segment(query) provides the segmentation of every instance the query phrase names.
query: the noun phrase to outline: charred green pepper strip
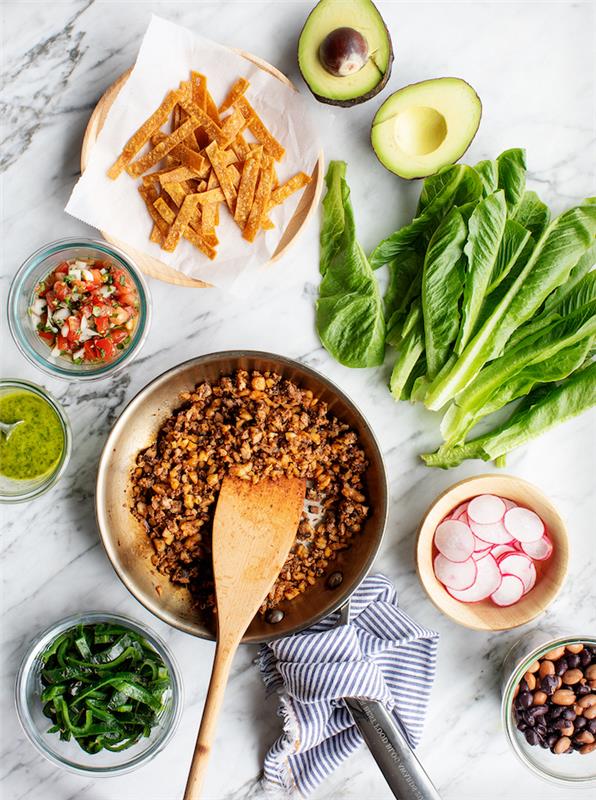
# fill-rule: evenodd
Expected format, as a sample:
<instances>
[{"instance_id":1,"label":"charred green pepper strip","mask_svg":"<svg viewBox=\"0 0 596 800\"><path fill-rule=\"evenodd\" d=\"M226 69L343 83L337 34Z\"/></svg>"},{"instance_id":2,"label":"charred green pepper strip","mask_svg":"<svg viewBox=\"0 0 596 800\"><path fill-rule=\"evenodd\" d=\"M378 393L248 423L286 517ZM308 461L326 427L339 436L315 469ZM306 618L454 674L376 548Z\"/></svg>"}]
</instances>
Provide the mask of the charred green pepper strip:
<instances>
[{"instance_id":1,"label":"charred green pepper strip","mask_svg":"<svg viewBox=\"0 0 596 800\"><path fill-rule=\"evenodd\" d=\"M44 666L41 675L44 688L40 696L44 713L53 723L48 732L58 733L63 740L75 739L81 748L89 753L97 753L103 749L118 752L134 745L142 738L150 735L152 727L156 725L169 700L170 676L161 658L140 635L114 623L74 627L57 637L41 656Z\"/></svg>"}]
</instances>

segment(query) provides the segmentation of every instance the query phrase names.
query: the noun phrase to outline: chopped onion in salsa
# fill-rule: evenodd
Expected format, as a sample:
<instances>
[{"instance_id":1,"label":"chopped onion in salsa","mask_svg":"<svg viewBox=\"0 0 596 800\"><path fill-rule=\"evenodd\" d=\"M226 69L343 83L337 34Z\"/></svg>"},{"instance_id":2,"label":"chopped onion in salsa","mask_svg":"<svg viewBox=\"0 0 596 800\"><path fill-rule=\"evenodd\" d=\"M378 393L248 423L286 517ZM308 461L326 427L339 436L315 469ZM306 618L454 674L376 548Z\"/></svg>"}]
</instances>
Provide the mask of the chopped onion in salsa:
<instances>
[{"instance_id":1,"label":"chopped onion in salsa","mask_svg":"<svg viewBox=\"0 0 596 800\"><path fill-rule=\"evenodd\" d=\"M65 260L41 282L36 287L33 302L29 310L35 329L51 349L51 356L67 356L75 363L112 361L129 344L139 316L139 298L131 279L123 269L107 261L86 258Z\"/></svg>"}]
</instances>

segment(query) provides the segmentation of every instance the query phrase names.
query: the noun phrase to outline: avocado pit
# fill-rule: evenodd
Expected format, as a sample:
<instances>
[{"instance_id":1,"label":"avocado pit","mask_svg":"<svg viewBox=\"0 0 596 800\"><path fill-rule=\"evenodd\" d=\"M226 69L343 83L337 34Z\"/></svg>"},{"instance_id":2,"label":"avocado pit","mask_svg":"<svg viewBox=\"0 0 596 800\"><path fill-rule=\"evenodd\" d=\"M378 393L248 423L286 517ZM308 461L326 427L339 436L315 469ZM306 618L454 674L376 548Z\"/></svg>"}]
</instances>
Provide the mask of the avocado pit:
<instances>
[{"instance_id":1,"label":"avocado pit","mask_svg":"<svg viewBox=\"0 0 596 800\"><path fill-rule=\"evenodd\" d=\"M339 27L328 34L323 40L319 49L319 57L323 65L328 72L337 77L343 77L354 74L364 67L369 57L369 51L368 44L364 36L358 31L350 27Z\"/></svg>"}]
</instances>

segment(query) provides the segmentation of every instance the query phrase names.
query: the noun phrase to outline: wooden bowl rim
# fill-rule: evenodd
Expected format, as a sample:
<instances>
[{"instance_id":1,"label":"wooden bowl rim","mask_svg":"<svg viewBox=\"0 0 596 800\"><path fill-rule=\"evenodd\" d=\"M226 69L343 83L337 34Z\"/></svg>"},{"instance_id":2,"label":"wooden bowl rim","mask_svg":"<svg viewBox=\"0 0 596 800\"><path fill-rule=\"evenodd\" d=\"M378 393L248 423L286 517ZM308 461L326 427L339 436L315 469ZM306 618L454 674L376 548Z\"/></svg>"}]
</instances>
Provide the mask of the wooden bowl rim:
<instances>
[{"instance_id":1,"label":"wooden bowl rim","mask_svg":"<svg viewBox=\"0 0 596 800\"><path fill-rule=\"evenodd\" d=\"M300 234L309 222L318 205L322 191L324 175L324 154L322 148L310 176L314 179L314 186L310 194L308 185L302 192L294 213L281 233L278 244L270 258L261 267L269 267L280 259L295 243ZM213 288L212 284L188 276L156 258L140 251L125 243L100 231L105 240L124 250L138 265L145 274L168 283L195 288ZM106 115L134 67L130 66L104 92L93 109L85 130L81 147L80 165L82 174L86 168L91 150L103 126L102 114L107 103ZM289 78L274 66L254 54L235 48L229 48L235 53L243 57L291 88L298 91ZM279 249L286 233L296 218L302 218L288 241ZM312 194L310 202L306 209L302 208L304 198Z\"/></svg>"},{"instance_id":2,"label":"wooden bowl rim","mask_svg":"<svg viewBox=\"0 0 596 800\"><path fill-rule=\"evenodd\" d=\"M515 475L505 474L484 473L463 479L449 486L437 496L427 508L418 527L416 541L416 568L419 579L433 605L446 616L458 624L473 630L482 631L502 631L514 629L530 622L546 611L559 594L566 579L569 557L569 539L566 525L555 506L539 487L532 483ZM471 487L487 482L502 481L516 490L530 490L554 522L551 526L552 537L556 539L556 547L561 566L558 577L540 602L538 608L517 621L497 626L483 622L483 615L479 613L474 623L466 618L467 614L457 615L448 608L453 603L453 609L460 607L467 609L477 608L486 601L466 604L451 598L432 570L432 536L427 543L426 538L434 531L429 520L434 510L450 496L467 487ZM506 617L508 612L514 609L520 610L518 604L506 607L499 607L491 604L490 608ZM427 557L426 549L429 545L431 549L431 569L427 570L421 567L421 561ZM470 491L469 498L486 492L486 488L478 491ZM465 498L460 498L455 505L462 502Z\"/></svg>"}]
</instances>

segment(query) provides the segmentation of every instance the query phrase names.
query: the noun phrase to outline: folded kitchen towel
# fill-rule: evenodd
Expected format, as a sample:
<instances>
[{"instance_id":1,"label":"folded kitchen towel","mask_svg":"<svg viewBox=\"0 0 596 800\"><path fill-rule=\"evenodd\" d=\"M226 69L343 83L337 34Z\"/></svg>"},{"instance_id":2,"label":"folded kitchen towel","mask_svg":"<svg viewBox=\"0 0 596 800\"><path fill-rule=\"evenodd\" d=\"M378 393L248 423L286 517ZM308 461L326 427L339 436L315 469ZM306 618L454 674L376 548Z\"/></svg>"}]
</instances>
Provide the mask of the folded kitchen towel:
<instances>
[{"instance_id":1,"label":"folded kitchen towel","mask_svg":"<svg viewBox=\"0 0 596 800\"><path fill-rule=\"evenodd\" d=\"M413 747L419 742L435 670L438 634L417 624L398 607L396 590L387 578L378 574L366 578L351 599L348 625L337 625L339 613L332 614L303 633L261 646L260 663L263 680L269 690L278 692L280 699L279 713L284 722L283 733L267 753L264 764L264 786L281 788L292 794L307 796L335 769L362 744L362 738L342 698L359 697L379 700L396 716Z\"/></svg>"}]
</instances>

